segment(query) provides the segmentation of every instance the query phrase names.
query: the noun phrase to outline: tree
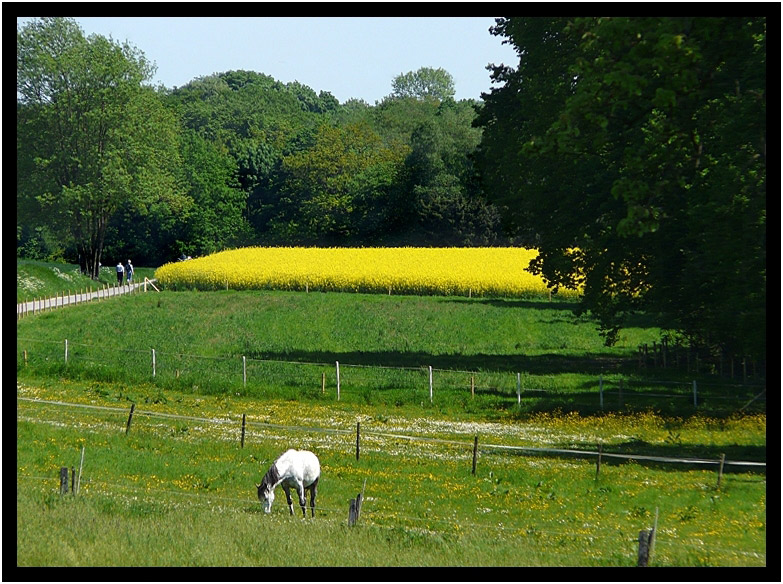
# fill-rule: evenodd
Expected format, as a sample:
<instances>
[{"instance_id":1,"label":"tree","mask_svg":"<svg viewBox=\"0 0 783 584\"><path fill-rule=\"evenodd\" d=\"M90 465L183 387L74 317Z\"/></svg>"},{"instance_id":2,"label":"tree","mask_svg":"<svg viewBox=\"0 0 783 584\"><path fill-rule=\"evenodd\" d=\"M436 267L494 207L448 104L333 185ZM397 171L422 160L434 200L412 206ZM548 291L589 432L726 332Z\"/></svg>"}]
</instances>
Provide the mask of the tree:
<instances>
[{"instance_id":1,"label":"tree","mask_svg":"<svg viewBox=\"0 0 783 584\"><path fill-rule=\"evenodd\" d=\"M142 84L152 76L153 68L139 51L127 44L118 44L97 34L86 38L72 19L45 18L32 21L17 31L17 168L22 171L17 184L18 209L36 211L37 217L30 214L19 216L18 221L37 221L46 224L73 242L89 273L96 278L109 222L123 203L141 211L163 202L174 209L183 209L189 201L181 193L175 177L179 164L176 121L151 87Z\"/></svg>"},{"instance_id":2,"label":"tree","mask_svg":"<svg viewBox=\"0 0 783 584\"><path fill-rule=\"evenodd\" d=\"M453 99L455 92L453 78L447 71L441 68L434 69L429 67L422 67L420 69L396 76L392 82L392 98L400 98L433 99L439 101L443 101L447 99Z\"/></svg>"},{"instance_id":3,"label":"tree","mask_svg":"<svg viewBox=\"0 0 783 584\"><path fill-rule=\"evenodd\" d=\"M234 246L246 244L249 237L249 227L244 216L246 194L238 186L236 161L211 142L192 131L187 131L182 140L183 152L182 156L187 192L195 203L183 219L179 245L180 252L189 255L206 255Z\"/></svg>"},{"instance_id":4,"label":"tree","mask_svg":"<svg viewBox=\"0 0 783 584\"><path fill-rule=\"evenodd\" d=\"M278 224L287 224L286 232L299 237L343 240L372 232L382 224L384 215L393 211L389 195L407 150L402 144L386 146L381 139L367 124L359 123L338 127L323 123L317 130L311 147L297 150L283 157L281 168L282 178L282 196L288 205L288 214L277 219Z\"/></svg>"},{"instance_id":5,"label":"tree","mask_svg":"<svg viewBox=\"0 0 783 584\"><path fill-rule=\"evenodd\" d=\"M487 95L479 123L485 128L480 155L487 187L508 210L509 222L534 241L541 253L531 269L544 275L552 287L584 285L582 308L597 314L608 343L614 342L626 315L641 310L657 316L660 326L686 336L694 344L733 355L766 356L766 20L762 18L648 18L500 19L492 33L508 37L520 56L519 68L494 67L493 78L506 84Z\"/></svg>"}]
</instances>

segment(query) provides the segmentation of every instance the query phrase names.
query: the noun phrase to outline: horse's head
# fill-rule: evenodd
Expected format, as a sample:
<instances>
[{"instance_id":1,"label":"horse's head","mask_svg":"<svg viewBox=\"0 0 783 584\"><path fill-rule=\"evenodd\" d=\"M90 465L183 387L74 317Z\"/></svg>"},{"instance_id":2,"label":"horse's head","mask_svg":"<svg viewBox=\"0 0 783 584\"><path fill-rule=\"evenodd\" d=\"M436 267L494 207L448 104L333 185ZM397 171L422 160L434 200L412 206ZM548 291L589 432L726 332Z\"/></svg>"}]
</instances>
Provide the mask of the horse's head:
<instances>
[{"instance_id":1,"label":"horse's head","mask_svg":"<svg viewBox=\"0 0 783 584\"><path fill-rule=\"evenodd\" d=\"M264 505L264 513L270 513L272 504L274 500L274 489L272 485L268 483L262 481L262 483L257 485L257 492L259 501Z\"/></svg>"}]
</instances>

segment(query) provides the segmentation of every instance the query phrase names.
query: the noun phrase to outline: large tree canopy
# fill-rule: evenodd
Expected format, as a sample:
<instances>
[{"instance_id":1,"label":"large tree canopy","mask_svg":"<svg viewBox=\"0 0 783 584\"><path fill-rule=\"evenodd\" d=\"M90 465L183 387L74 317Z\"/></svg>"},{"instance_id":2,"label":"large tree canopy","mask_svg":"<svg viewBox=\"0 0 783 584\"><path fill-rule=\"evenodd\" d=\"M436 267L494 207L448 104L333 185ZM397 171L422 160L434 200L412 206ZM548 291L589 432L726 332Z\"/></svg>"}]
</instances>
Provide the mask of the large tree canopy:
<instances>
[{"instance_id":1,"label":"large tree canopy","mask_svg":"<svg viewBox=\"0 0 783 584\"><path fill-rule=\"evenodd\" d=\"M152 68L143 55L130 46L96 35L85 38L80 28L71 19L46 18L32 21L17 32L17 152L19 221L42 222L73 242L90 274L96 277L107 228L114 215L123 204L142 214L162 201L180 211L188 200L181 196L175 177L179 167L176 120L161 103L153 89L143 84L152 75Z\"/></svg>"},{"instance_id":2,"label":"large tree canopy","mask_svg":"<svg viewBox=\"0 0 783 584\"><path fill-rule=\"evenodd\" d=\"M492 32L517 47L519 68L495 67L492 78L503 85L487 94L479 122L484 129L481 156L486 188L508 212L509 226L541 250L534 266L554 287L584 285L583 307L599 315L608 342L613 342L625 316L638 309L657 314L661 327L686 335L693 343L732 355L766 356L766 22L765 18L500 18Z\"/></svg>"}]
</instances>

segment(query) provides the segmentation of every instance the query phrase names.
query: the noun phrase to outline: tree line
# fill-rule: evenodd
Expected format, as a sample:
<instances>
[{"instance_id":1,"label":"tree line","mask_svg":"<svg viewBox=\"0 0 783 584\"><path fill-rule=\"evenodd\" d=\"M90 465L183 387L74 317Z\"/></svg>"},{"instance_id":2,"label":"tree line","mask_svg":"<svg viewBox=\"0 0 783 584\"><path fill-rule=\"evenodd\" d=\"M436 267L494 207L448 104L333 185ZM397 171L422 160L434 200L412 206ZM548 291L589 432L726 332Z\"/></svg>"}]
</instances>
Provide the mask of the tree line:
<instances>
[{"instance_id":1,"label":"tree line","mask_svg":"<svg viewBox=\"0 0 783 584\"><path fill-rule=\"evenodd\" d=\"M237 70L200 77L179 88L152 87L153 65L132 45L84 33L71 18L38 18L17 29L17 254L21 257L75 260L94 276L102 259L132 257L137 265L158 265L184 254L194 256L245 245L527 245L542 252L533 266L554 288L585 286L581 308L597 315L608 343L612 343L629 315L644 311L669 333L714 352L766 358L766 17L595 18L500 18L489 32L515 47L519 63L487 66L495 86L479 100L454 100L453 78L445 70L426 67L394 77L390 95L372 105L354 98L341 104L329 92L316 92L302 83L282 83L263 73Z\"/></svg>"}]
</instances>

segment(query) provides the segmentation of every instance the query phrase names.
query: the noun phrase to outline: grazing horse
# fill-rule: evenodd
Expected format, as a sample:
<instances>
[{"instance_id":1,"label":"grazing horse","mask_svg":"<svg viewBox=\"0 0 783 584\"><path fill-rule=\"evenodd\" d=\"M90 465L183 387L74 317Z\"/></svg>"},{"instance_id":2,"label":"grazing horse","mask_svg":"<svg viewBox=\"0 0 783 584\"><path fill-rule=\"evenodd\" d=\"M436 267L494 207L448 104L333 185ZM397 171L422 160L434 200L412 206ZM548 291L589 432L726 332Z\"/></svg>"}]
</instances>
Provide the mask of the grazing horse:
<instances>
[{"instance_id":1,"label":"grazing horse","mask_svg":"<svg viewBox=\"0 0 783 584\"><path fill-rule=\"evenodd\" d=\"M314 517L315 502L317 486L320 475L320 463L315 454L306 450L296 450L290 449L284 453L272 464L262 480L261 484L256 485L259 499L264 505L264 513L270 513L272 504L274 500L274 491L278 484L282 486L286 496L291 515L293 515L293 505L290 491L292 487L296 489L303 514L306 518L305 508L306 504L305 490L310 490L310 504L312 517Z\"/></svg>"}]
</instances>

